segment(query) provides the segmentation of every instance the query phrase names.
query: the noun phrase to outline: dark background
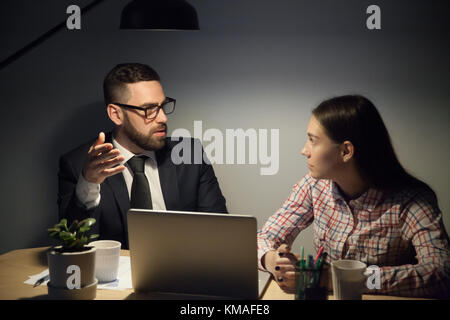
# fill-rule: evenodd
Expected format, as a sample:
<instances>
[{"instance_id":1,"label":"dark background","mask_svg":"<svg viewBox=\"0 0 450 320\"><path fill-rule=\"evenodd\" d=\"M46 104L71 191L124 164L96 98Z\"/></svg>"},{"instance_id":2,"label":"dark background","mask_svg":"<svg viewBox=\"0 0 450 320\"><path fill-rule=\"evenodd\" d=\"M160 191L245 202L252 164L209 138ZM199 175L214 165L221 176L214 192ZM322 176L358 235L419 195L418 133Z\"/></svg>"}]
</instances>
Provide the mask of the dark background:
<instances>
[{"instance_id":1,"label":"dark background","mask_svg":"<svg viewBox=\"0 0 450 320\"><path fill-rule=\"evenodd\" d=\"M102 100L102 81L107 72L119 62L140 62L150 64L160 73L166 94L177 99L177 110L169 119L169 130L185 128L193 132L193 120L203 120L203 129L280 129L279 172L274 176L260 176L260 165L214 165L231 213L256 215L259 227L277 209L289 194L291 186L308 171L300 151L306 140L306 128L312 109L323 100L339 94L357 93L365 95L375 103L387 125L400 160L408 170L431 185L436 191L446 227L450 228L449 126L450 86L449 1L413 1L229 0L191 0L198 13L201 30L171 32L118 30L120 12L128 1L110 0L82 16L81 31L64 30L0 72L1 136L1 212L0 253L19 248L47 245L46 228L57 221L57 175L59 155L96 136L99 131L111 129ZM0 61L68 17L66 7L74 3L82 7L91 2L78 0L3 0L0 4ZM381 7L381 30L370 31L366 27L366 7L375 3ZM312 232L309 228L297 239L296 246L303 245L312 250Z\"/></svg>"}]
</instances>

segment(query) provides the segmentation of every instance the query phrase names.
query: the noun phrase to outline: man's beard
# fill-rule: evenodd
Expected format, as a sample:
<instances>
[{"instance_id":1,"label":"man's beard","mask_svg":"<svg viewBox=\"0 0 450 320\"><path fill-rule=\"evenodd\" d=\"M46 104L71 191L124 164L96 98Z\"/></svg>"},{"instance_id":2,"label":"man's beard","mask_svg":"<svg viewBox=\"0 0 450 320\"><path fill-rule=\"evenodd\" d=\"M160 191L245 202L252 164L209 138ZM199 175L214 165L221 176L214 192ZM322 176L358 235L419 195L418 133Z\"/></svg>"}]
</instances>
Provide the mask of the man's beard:
<instances>
[{"instance_id":1,"label":"man's beard","mask_svg":"<svg viewBox=\"0 0 450 320\"><path fill-rule=\"evenodd\" d=\"M123 128L125 134L129 140L139 147L145 150L152 151L162 149L165 145L165 137L153 136L153 132L154 133L163 129L167 132L167 124L162 124L159 126L151 129L147 135L139 133L133 126L130 122L127 116L125 114Z\"/></svg>"}]
</instances>

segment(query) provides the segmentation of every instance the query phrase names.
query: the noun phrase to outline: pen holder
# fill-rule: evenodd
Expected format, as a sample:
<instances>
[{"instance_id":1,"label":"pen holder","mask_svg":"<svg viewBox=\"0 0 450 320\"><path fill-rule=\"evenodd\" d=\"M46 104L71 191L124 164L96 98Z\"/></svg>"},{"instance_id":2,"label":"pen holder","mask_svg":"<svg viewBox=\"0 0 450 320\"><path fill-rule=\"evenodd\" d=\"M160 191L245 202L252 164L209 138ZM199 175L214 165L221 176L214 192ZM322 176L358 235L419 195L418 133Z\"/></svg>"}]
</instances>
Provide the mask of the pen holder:
<instances>
[{"instance_id":1,"label":"pen holder","mask_svg":"<svg viewBox=\"0 0 450 320\"><path fill-rule=\"evenodd\" d=\"M303 268L300 263L300 261L295 263L295 281L296 285L295 300L327 300L327 287L323 285L323 280L322 278L326 272L325 270L309 268Z\"/></svg>"}]
</instances>

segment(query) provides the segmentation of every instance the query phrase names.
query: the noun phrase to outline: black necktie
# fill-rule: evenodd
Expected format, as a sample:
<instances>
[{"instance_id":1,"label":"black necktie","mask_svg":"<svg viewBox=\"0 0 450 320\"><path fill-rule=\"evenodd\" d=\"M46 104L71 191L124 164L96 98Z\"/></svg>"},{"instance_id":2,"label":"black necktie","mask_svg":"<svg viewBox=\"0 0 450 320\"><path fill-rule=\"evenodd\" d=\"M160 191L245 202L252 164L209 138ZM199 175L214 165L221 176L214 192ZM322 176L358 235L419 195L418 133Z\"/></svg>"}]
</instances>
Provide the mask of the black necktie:
<instances>
[{"instance_id":1,"label":"black necktie","mask_svg":"<svg viewBox=\"0 0 450 320\"><path fill-rule=\"evenodd\" d=\"M152 209L152 205L151 194L149 184L144 172L145 160L149 157L143 156L134 156L127 162L134 174L133 179L131 190L131 197L130 206L131 208L146 209Z\"/></svg>"}]
</instances>

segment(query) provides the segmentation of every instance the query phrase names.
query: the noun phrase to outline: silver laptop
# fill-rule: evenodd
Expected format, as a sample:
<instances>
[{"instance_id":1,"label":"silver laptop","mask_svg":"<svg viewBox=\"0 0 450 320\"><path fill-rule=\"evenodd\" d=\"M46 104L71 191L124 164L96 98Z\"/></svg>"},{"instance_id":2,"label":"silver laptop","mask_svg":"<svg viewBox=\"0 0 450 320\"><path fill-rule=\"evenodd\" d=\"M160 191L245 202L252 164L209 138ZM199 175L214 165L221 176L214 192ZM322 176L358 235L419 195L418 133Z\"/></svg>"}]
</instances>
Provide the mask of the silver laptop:
<instances>
[{"instance_id":1,"label":"silver laptop","mask_svg":"<svg viewBox=\"0 0 450 320\"><path fill-rule=\"evenodd\" d=\"M256 234L257 230L256 219L250 216L191 212L130 209L127 214L132 278L133 289L139 293L164 293L187 294L221 298L246 299L258 299L258 292L262 293L269 278L267 274L260 272L262 281L258 281Z\"/></svg>"}]
</instances>

